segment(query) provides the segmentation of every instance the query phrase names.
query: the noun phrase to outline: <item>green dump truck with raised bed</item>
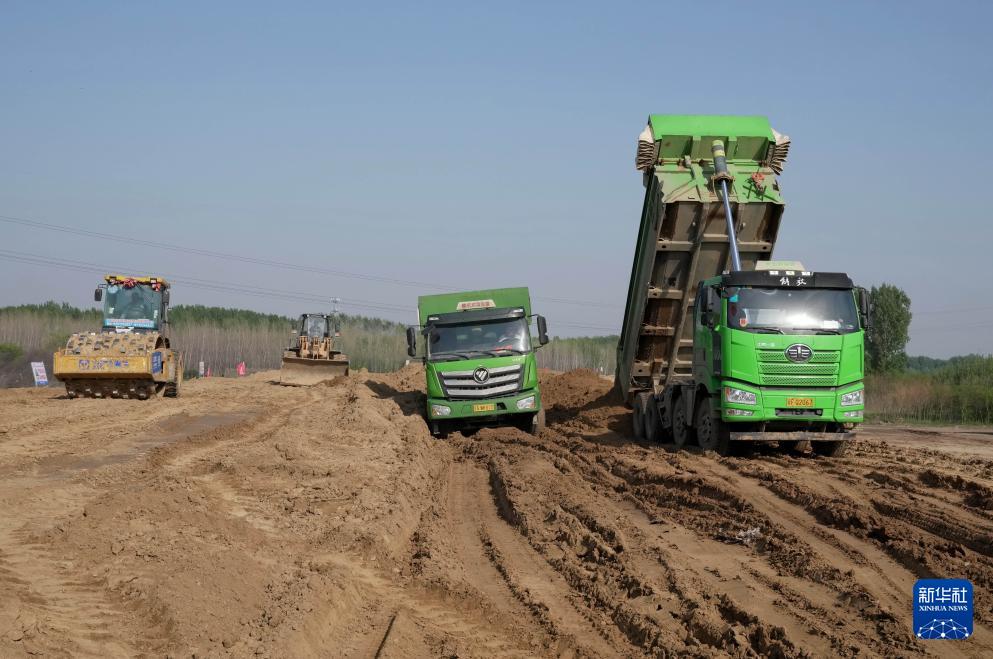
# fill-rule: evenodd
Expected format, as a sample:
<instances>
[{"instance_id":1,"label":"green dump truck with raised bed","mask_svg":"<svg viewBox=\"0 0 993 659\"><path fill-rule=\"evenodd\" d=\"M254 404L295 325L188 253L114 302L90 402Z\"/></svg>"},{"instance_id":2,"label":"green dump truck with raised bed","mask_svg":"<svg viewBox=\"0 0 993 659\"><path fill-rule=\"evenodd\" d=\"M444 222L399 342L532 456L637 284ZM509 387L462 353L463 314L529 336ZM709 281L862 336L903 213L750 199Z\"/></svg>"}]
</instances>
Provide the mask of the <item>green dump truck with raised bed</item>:
<instances>
[{"instance_id":1,"label":"green dump truck with raised bed","mask_svg":"<svg viewBox=\"0 0 993 659\"><path fill-rule=\"evenodd\" d=\"M535 350L548 342L545 318L531 313L529 289L520 287L421 296L418 300L419 326L407 329L408 355L417 357L418 335L422 340L427 392L426 418L434 435L445 435L450 431L488 426L513 425L531 432L539 432L544 425L544 410L541 405ZM531 320L536 324L537 335L532 339Z\"/></svg>"},{"instance_id":2,"label":"green dump truck with raised bed","mask_svg":"<svg viewBox=\"0 0 993 659\"><path fill-rule=\"evenodd\" d=\"M617 355L616 384L632 408L634 435L652 441L671 441L679 447L697 442L702 448L724 453L753 442L774 441L789 449L808 442L816 453L841 455L863 415L864 335L869 323L868 296L843 273L809 271L798 262L770 261L785 207L777 176L782 173L791 140L773 130L764 116L652 115L639 140L635 166L643 173L646 190Z\"/></svg>"}]
</instances>

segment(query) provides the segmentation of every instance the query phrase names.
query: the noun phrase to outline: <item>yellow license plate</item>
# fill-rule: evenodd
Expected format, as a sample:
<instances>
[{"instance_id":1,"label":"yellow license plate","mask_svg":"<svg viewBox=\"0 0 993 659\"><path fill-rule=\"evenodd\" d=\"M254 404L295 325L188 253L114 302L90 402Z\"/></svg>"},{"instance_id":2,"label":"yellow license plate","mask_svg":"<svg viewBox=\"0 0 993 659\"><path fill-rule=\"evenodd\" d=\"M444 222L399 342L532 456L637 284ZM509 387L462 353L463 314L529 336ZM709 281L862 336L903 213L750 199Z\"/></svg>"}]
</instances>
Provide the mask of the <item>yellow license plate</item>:
<instances>
[{"instance_id":1,"label":"yellow license plate","mask_svg":"<svg viewBox=\"0 0 993 659\"><path fill-rule=\"evenodd\" d=\"M490 404L477 404L473 405L473 412L478 412L495 411L496 405L492 403Z\"/></svg>"},{"instance_id":2,"label":"yellow license plate","mask_svg":"<svg viewBox=\"0 0 993 659\"><path fill-rule=\"evenodd\" d=\"M787 398L786 403L787 407L791 407L808 408L814 406L814 398Z\"/></svg>"}]
</instances>

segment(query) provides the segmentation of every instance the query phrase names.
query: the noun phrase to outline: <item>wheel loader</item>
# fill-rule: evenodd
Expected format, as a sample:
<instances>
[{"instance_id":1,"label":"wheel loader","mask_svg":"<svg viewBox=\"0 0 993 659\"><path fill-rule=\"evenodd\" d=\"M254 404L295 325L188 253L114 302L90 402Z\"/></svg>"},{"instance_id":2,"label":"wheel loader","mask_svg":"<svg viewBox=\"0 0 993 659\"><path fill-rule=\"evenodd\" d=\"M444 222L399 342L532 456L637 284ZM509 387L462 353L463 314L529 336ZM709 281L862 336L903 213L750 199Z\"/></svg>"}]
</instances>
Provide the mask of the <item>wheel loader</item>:
<instances>
[{"instance_id":1,"label":"wheel loader","mask_svg":"<svg viewBox=\"0 0 993 659\"><path fill-rule=\"evenodd\" d=\"M65 347L53 355L53 375L65 384L68 397L149 399L156 396L177 397L183 374L182 355L172 349L167 334L168 324L169 284L160 277L138 277L110 274L105 276L105 282L95 290L94 301L102 302L103 316L101 331L77 333L70 336Z\"/></svg>"},{"instance_id":2,"label":"wheel loader","mask_svg":"<svg viewBox=\"0 0 993 659\"><path fill-rule=\"evenodd\" d=\"M280 374L280 383L286 385L308 386L317 384L341 375L347 375L349 371L349 359L337 349L337 339L339 335L336 319L333 315L313 313L300 315L297 328L293 333L294 338L291 345L284 350Z\"/></svg>"}]
</instances>

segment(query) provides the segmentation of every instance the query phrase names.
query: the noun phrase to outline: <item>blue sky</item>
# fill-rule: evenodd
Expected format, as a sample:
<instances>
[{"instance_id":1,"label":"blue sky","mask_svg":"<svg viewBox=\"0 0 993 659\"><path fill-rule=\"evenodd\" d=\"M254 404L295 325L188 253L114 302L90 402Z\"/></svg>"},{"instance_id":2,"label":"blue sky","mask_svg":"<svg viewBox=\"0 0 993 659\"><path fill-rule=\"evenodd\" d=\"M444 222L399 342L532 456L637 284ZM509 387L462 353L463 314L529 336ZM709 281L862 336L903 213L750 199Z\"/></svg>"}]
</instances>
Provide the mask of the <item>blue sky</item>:
<instances>
[{"instance_id":1,"label":"blue sky","mask_svg":"<svg viewBox=\"0 0 993 659\"><path fill-rule=\"evenodd\" d=\"M993 93L992 11L986 3L601 3L398 4L240 3L24 3L6 6L0 32L0 216L382 278L378 280L278 268L0 222L0 305L53 299L88 305L97 273L12 260L9 253L179 275L172 301L245 307L290 314L321 306L315 298L339 296L348 311L413 322L416 295L440 289L529 285L554 334L596 334L619 328L643 192L633 161L637 136L650 112L764 114L795 142L782 184L788 205L776 253L816 269L847 271L861 284L895 283L909 292L915 312L910 353L939 356L992 351L993 311L988 274L993 217L985 202L993 145L989 123ZM313 303L247 293L258 288L305 291ZM198 286L197 281L245 286L245 294Z\"/></svg>"}]
</instances>

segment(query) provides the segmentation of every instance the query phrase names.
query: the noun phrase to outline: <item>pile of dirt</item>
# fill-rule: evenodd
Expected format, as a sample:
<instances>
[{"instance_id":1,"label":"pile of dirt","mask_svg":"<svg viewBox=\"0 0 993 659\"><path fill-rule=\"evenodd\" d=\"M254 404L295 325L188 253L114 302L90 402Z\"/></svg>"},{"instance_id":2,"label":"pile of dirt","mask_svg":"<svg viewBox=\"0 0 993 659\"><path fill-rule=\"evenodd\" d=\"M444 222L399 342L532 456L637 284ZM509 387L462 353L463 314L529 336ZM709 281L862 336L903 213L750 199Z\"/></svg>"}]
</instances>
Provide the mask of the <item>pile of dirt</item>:
<instances>
[{"instance_id":1,"label":"pile of dirt","mask_svg":"<svg viewBox=\"0 0 993 659\"><path fill-rule=\"evenodd\" d=\"M562 373L540 372L541 387L543 401L547 406L568 409L577 409L589 406L601 399L613 388L611 382L605 379L593 371L586 369L578 369Z\"/></svg>"},{"instance_id":2,"label":"pile of dirt","mask_svg":"<svg viewBox=\"0 0 993 659\"><path fill-rule=\"evenodd\" d=\"M958 648L966 656L993 656L993 518L988 501L993 490L993 454L937 433L916 447L890 429L883 443L868 430L843 460L762 450L745 459L634 443L629 413L609 381L590 371L540 374L549 427L537 437L510 427L433 439L424 421L424 371L417 363L390 374L354 373L314 387L280 387L270 375L186 382L182 398L151 401L66 400L41 390L0 391L0 592L0 656L88 656L123 655L416 657L825 656L908 656L929 651L914 639L906 607L915 579L934 575L969 578L976 584L976 635Z\"/></svg>"}]
</instances>

